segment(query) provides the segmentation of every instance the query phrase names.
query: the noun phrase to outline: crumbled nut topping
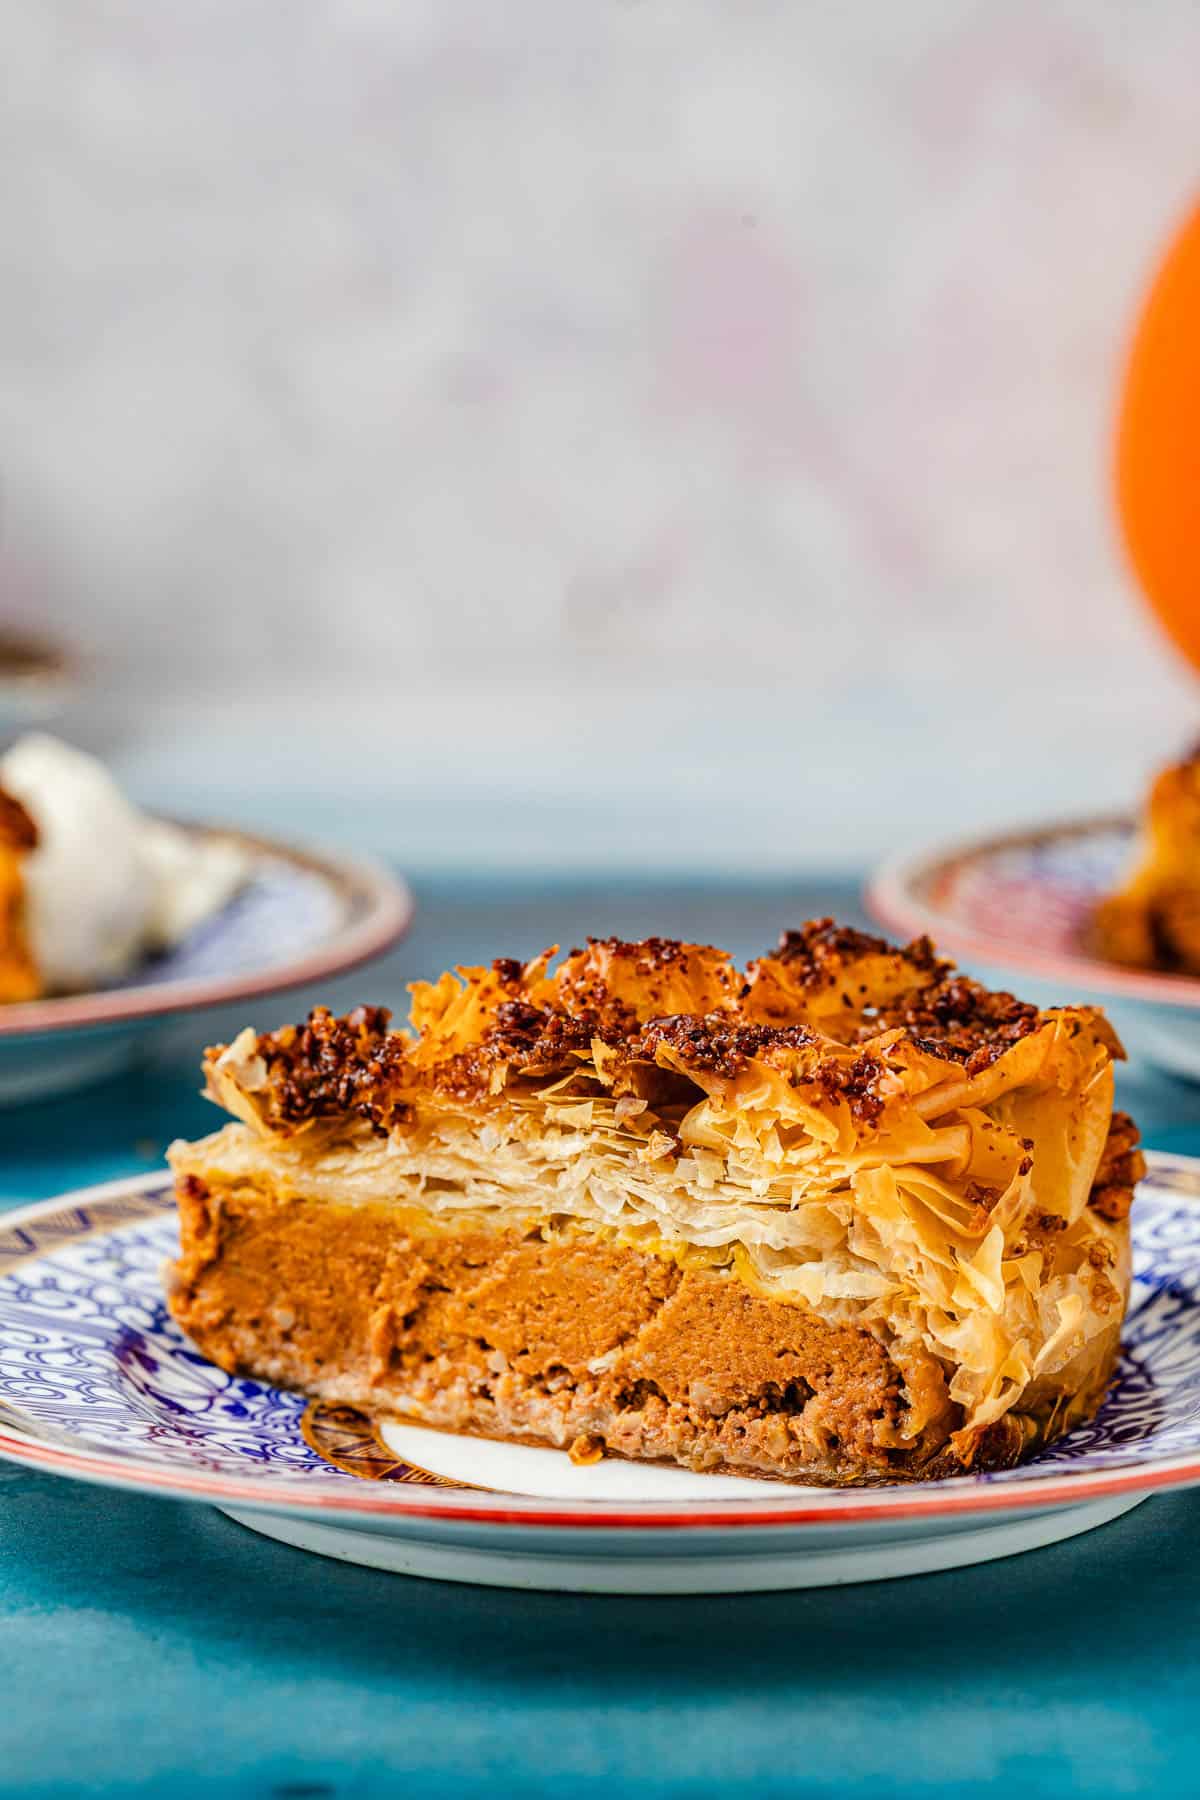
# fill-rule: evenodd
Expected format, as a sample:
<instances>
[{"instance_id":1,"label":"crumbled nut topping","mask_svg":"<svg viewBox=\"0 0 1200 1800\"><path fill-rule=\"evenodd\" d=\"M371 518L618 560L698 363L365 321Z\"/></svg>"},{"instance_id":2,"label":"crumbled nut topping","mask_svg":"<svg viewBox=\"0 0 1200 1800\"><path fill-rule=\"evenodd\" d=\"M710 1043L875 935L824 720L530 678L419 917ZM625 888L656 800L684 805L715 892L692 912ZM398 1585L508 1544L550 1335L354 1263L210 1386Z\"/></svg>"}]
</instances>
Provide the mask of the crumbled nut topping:
<instances>
[{"instance_id":1,"label":"crumbled nut topping","mask_svg":"<svg viewBox=\"0 0 1200 1800\"><path fill-rule=\"evenodd\" d=\"M975 981L953 971L898 1003L879 1008L872 1030L899 1025L919 1048L963 1063L968 1074L980 1073L1020 1039L1036 1029L1043 1017L1036 1006L1018 1000L1008 992L988 990Z\"/></svg>"},{"instance_id":2,"label":"crumbled nut topping","mask_svg":"<svg viewBox=\"0 0 1200 1800\"><path fill-rule=\"evenodd\" d=\"M1115 1111L1112 1116L1109 1134L1094 1181L1090 1202L1092 1209L1111 1221L1119 1221L1127 1216L1132 1204L1134 1189L1146 1172L1146 1161L1139 1148L1139 1131L1131 1116L1123 1111Z\"/></svg>"},{"instance_id":3,"label":"crumbled nut topping","mask_svg":"<svg viewBox=\"0 0 1200 1800\"><path fill-rule=\"evenodd\" d=\"M869 956L901 956L917 972L947 971L952 965L939 960L930 938L921 936L901 950L880 937L838 923L832 918L824 917L782 934L772 958L785 966L792 981L811 986L824 984L831 976L841 973L846 966Z\"/></svg>"},{"instance_id":4,"label":"crumbled nut topping","mask_svg":"<svg viewBox=\"0 0 1200 1800\"><path fill-rule=\"evenodd\" d=\"M786 1069L793 1084L812 1082L830 1102L844 1102L858 1121L873 1125L886 1105L886 1049L871 1049L871 1041L897 1031L922 1050L978 1074L1045 1019L1036 1008L960 975L936 954L927 938L898 950L884 940L822 919L783 935L776 958L759 958L742 977L722 951L655 937L631 944L617 939L591 939L548 975L546 957L526 965L510 958L498 958L488 970L464 971L465 1025L427 1030L416 1040L391 1028L388 1010L364 1005L341 1019L318 1007L305 1023L259 1038L276 1115L284 1125L354 1113L384 1131L405 1118L415 1089L431 1089L469 1105L482 1104L512 1081L573 1075L595 1079L602 1058L606 1082L618 1093L646 1093L648 1080L734 1079L754 1060ZM774 982L768 1024L747 1000L756 981ZM818 1003L836 981L841 1010L834 1019L808 1010L811 989ZM872 1000L879 957L887 958L887 986L878 1004Z\"/></svg>"},{"instance_id":5,"label":"crumbled nut topping","mask_svg":"<svg viewBox=\"0 0 1200 1800\"><path fill-rule=\"evenodd\" d=\"M818 1042L815 1032L801 1025L782 1027L739 1023L727 1013L711 1013L704 1015L679 1015L651 1020L621 1046L628 1059L654 1061L659 1047L669 1047L689 1069L733 1079L744 1070L747 1062L775 1048L798 1049Z\"/></svg>"},{"instance_id":6,"label":"crumbled nut topping","mask_svg":"<svg viewBox=\"0 0 1200 1800\"><path fill-rule=\"evenodd\" d=\"M405 1058L406 1039L389 1031L391 1012L383 1007L361 1006L339 1020L326 1007L315 1007L304 1024L259 1036L257 1048L269 1071L280 1119L291 1124L353 1112L361 1113L382 1130L398 1119L393 1094Z\"/></svg>"},{"instance_id":7,"label":"crumbled nut topping","mask_svg":"<svg viewBox=\"0 0 1200 1800\"><path fill-rule=\"evenodd\" d=\"M864 1051L848 1064L836 1059L825 1059L817 1070L818 1082L830 1100L845 1099L853 1116L861 1122L874 1123L883 1110L884 1099L879 1087L886 1070L879 1058Z\"/></svg>"}]
</instances>

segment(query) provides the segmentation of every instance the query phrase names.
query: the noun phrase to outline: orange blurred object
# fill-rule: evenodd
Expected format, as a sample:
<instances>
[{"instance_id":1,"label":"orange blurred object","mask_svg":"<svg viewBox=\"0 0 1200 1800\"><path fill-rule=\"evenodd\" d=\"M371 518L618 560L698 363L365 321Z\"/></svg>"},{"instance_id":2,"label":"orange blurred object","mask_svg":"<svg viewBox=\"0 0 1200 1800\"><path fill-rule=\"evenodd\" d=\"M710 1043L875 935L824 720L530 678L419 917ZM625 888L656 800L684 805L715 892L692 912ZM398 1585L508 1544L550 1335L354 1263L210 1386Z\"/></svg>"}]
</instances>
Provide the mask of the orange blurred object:
<instances>
[{"instance_id":1,"label":"orange blurred object","mask_svg":"<svg viewBox=\"0 0 1200 1800\"><path fill-rule=\"evenodd\" d=\"M1173 242L1156 277L1135 332L1118 423L1117 452L1117 496L1125 540L1140 582L1163 627L1195 667L1200 670L1200 210L1198 206Z\"/></svg>"}]
</instances>

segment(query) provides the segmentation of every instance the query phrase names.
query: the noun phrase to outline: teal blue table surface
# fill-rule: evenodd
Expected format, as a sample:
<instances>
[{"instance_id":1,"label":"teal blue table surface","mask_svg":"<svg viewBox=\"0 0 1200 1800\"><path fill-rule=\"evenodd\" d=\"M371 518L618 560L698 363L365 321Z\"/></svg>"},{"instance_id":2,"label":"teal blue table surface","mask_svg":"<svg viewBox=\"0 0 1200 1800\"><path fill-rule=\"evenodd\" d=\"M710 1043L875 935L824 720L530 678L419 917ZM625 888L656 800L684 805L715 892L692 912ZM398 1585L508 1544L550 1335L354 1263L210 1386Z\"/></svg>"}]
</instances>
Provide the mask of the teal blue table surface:
<instances>
[{"instance_id":1,"label":"teal blue table surface","mask_svg":"<svg viewBox=\"0 0 1200 1800\"><path fill-rule=\"evenodd\" d=\"M1002 1795L1195 1796L1200 1784L1200 1493L1157 1496L1099 1532L1000 1563L877 1585L750 1597L624 1598L522 1593L425 1582L352 1568L269 1543L206 1508L104 1491L0 1465L0 1790L17 1794L251 1795L296 1800L376 1795L609 1797ZM403 1008L405 982L450 964L576 941L588 932L667 933L723 943L743 956L766 947L783 925L824 910L853 911L853 895L832 885L708 886L593 882L528 891L517 882L474 886L420 883L418 925L388 960L325 990L335 1006L373 998ZM158 1165L169 1138L208 1129L218 1117L197 1095L197 1049L245 1020L209 1017L164 1039L152 1063L101 1088L0 1115L0 1200L9 1205ZM1200 1152L1200 1092L1133 1066L1122 1072L1122 1094L1152 1146ZM297 1015L315 995L270 1003L258 1024Z\"/></svg>"}]
</instances>

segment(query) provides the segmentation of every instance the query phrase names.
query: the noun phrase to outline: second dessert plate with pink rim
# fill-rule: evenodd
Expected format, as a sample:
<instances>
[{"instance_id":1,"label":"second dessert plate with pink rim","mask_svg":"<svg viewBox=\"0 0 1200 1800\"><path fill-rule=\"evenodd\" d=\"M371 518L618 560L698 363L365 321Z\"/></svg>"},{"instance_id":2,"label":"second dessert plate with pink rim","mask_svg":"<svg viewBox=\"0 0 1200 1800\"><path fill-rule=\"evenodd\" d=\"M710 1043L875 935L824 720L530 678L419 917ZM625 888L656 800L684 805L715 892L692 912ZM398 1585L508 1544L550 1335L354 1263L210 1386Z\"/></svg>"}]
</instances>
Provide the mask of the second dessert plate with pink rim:
<instances>
[{"instance_id":1,"label":"second dessert plate with pink rim","mask_svg":"<svg viewBox=\"0 0 1200 1800\"><path fill-rule=\"evenodd\" d=\"M1104 1006L1130 1047L1171 1072L1200 1080L1200 978L1124 967L1099 958L1088 948L1088 926L1095 904L1117 885L1128 863L1138 825L1131 818L1106 816L1016 830L958 844L936 845L899 856L880 867L867 886L868 908L887 930L904 938L927 933L970 972L1014 988L1020 996L1045 1003L1090 1001Z\"/></svg>"},{"instance_id":2,"label":"second dessert plate with pink rim","mask_svg":"<svg viewBox=\"0 0 1200 1800\"><path fill-rule=\"evenodd\" d=\"M866 1581L948 1569L1028 1550L1102 1526L1158 1490L1200 1483L1200 1161L1153 1155L1134 1208L1134 1284L1117 1380L1098 1416L1017 1469L919 1484L826 1490L609 1459L578 1468L563 1452L454 1436L404 1422L383 1423L216 1369L181 1335L165 1305L161 1271L177 1247L177 1220L168 1177L140 1178L69 1194L0 1218L0 1457L63 1477L217 1506L241 1525L310 1551L395 1572L505 1586L611 1592L736 1592Z\"/></svg>"},{"instance_id":3,"label":"second dessert plate with pink rim","mask_svg":"<svg viewBox=\"0 0 1200 1800\"><path fill-rule=\"evenodd\" d=\"M65 1091L117 1070L144 1049L160 1028L190 1013L283 992L336 977L384 953L404 935L414 912L410 891L400 878L368 861L302 849L245 832L187 824L181 828L197 842L211 837L236 844L248 857L248 877L227 904L196 927L170 953L147 960L122 981L101 989L0 1006L0 1106Z\"/></svg>"}]
</instances>

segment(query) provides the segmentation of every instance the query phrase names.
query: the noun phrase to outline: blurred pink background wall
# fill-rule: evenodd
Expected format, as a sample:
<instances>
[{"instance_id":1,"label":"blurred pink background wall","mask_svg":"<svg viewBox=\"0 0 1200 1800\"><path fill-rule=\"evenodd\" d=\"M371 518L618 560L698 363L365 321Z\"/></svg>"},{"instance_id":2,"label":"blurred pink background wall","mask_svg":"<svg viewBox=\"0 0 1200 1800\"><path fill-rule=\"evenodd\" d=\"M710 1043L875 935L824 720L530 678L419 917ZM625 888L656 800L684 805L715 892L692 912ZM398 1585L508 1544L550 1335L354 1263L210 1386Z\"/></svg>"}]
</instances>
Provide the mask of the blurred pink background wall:
<instances>
[{"instance_id":1,"label":"blurred pink background wall","mask_svg":"<svg viewBox=\"0 0 1200 1800\"><path fill-rule=\"evenodd\" d=\"M1152 635L1116 549L1106 473L1117 370L1139 290L1195 183L1200 14L1180 0L1129 8L1064 1L842 8L638 0L598 8L230 0L194 7L42 0L5 18L6 103L0 111L0 546L9 611L46 615L92 652L96 679L69 728L110 751L147 796L261 818L302 801L316 824L380 838L421 861L849 866L910 838L1130 798L1153 759L1200 726L1200 696Z\"/></svg>"}]
</instances>

